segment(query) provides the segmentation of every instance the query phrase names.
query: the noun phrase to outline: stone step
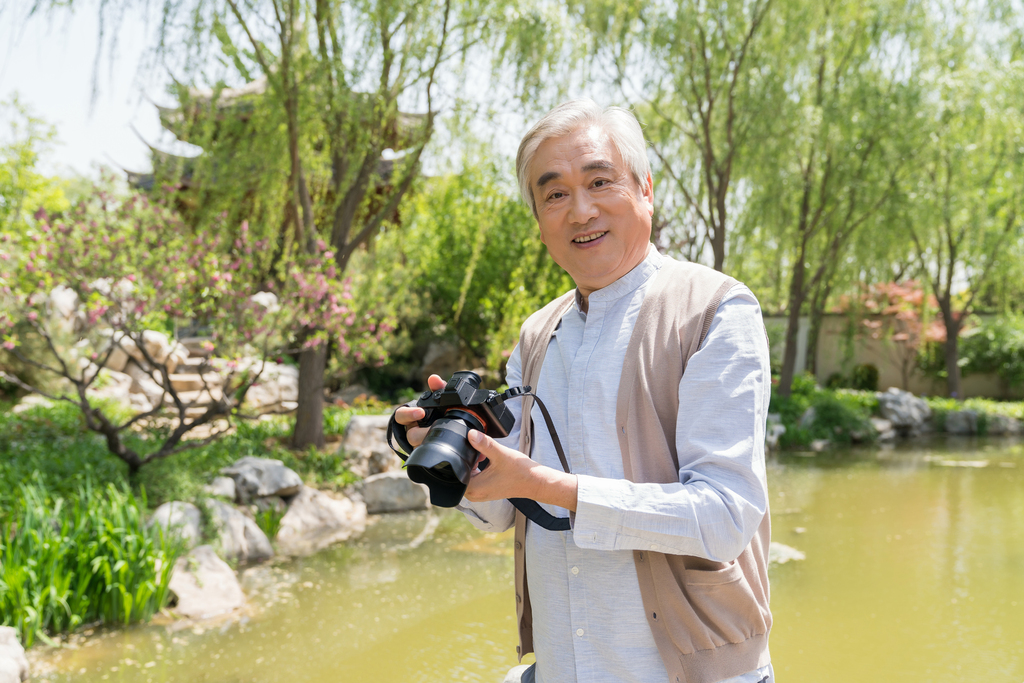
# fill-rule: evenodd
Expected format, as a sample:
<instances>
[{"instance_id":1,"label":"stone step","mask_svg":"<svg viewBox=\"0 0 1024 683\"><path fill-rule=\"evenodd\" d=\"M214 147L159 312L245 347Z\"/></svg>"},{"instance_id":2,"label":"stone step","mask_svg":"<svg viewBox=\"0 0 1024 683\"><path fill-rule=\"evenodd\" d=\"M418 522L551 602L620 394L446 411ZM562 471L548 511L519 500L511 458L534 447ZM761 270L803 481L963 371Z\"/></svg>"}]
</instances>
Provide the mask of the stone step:
<instances>
[{"instance_id":1,"label":"stone step","mask_svg":"<svg viewBox=\"0 0 1024 683\"><path fill-rule=\"evenodd\" d=\"M210 393L204 390L200 391L188 391L178 392L179 399L187 406L190 404L194 407L199 406L208 405L214 400L220 400L223 396L222 391L218 388L211 388ZM165 398L165 404L174 407L173 400L168 394Z\"/></svg>"},{"instance_id":2,"label":"stone step","mask_svg":"<svg viewBox=\"0 0 1024 683\"><path fill-rule=\"evenodd\" d=\"M203 380L205 379L207 385L212 388L222 385L223 379L215 373L207 373L201 375L198 373L192 373L184 374L178 373L170 375L171 386L178 392L201 391L204 387Z\"/></svg>"}]
</instances>

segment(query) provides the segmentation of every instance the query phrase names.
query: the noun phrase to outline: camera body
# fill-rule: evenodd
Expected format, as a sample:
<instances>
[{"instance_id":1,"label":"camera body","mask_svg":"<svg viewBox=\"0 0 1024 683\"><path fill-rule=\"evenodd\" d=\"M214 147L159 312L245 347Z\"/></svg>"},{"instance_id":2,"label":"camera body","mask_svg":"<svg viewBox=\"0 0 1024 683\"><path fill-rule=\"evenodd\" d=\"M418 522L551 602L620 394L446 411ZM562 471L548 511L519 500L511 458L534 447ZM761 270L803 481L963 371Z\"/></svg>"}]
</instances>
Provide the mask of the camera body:
<instances>
[{"instance_id":1,"label":"camera body","mask_svg":"<svg viewBox=\"0 0 1024 683\"><path fill-rule=\"evenodd\" d=\"M393 414L388 426L389 445L404 459L407 453L406 470L411 481L428 485L431 503L440 507L453 507L461 501L467 487L478 456L467 440L469 429L475 429L495 438L506 437L515 425L515 418L505 404L505 399L510 395L480 388L481 377L470 371L459 371L454 374L443 389L435 391L425 391L414 405L424 409L426 416L417 424L430 428L422 443L414 449L406 438L404 427L396 422ZM392 440L397 442L402 451L391 445ZM483 470L488 463L484 461L479 466Z\"/></svg>"}]
</instances>

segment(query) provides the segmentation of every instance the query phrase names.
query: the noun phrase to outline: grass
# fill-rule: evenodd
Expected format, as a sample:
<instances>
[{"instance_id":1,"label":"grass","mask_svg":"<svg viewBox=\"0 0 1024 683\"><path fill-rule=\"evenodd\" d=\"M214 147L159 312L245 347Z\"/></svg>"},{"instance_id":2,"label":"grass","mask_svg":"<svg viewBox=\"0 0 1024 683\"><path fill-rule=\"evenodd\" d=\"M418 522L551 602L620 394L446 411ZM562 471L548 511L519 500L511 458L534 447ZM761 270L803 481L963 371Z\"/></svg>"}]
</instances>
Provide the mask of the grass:
<instances>
[{"instance_id":1,"label":"grass","mask_svg":"<svg viewBox=\"0 0 1024 683\"><path fill-rule=\"evenodd\" d=\"M111 484L97 488L87 481L72 499L51 496L37 481L20 485L0 524L0 622L16 629L26 647L37 639L70 631L85 623L127 624L148 619L166 604L171 570L182 548L173 538L165 538L159 526L146 527L146 497L136 497L129 489Z\"/></svg>"},{"instance_id":2,"label":"grass","mask_svg":"<svg viewBox=\"0 0 1024 683\"><path fill-rule=\"evenodd\" d=\"M108 452L103 438L87 430L76 406L60 403L13 414L10 404L0 405L0 623L16 627L24 645L92 623L126 624L147 619L167 603L167 585L175 559L184 550L162 536L159 527L147 528L145 522L150 509L170 500L199 502L204 495L202 489L222 468L247 455L279 459L297 472L307 485L342 488L358 479L348 469L344 453L312 449L298 453L286 447L294 419L286 416L240 423L235 431L214 443L146 465L136 477L129 478L126 465ZM336 442L354 415L384 412L388 406L375 401L346 408L327 406L324 417L326 435ZM274 539L283 514L270 510L257 514L257 524ZM145 434L131 434L131 445L146 450Z\"/></svg>"}]
</instances>

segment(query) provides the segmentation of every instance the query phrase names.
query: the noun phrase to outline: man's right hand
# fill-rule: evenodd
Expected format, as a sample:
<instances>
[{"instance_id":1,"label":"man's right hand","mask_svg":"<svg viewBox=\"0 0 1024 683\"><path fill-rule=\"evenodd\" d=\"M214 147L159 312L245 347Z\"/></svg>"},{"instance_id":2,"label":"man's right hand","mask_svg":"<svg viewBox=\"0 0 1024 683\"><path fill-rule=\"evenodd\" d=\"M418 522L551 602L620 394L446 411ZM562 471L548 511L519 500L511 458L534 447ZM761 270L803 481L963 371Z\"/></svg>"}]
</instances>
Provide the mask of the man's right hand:
<instances>
[{"instance_id":1,"label":"man's right hand","mask_svg":"<svg viewBox=\"0 0 1024 683\"><path fill-rule=\"evenodd\" d=\"M416 426L419 420L423 419L426 414L423 408L412 406L405 406L398 409L395 414L395 421L406 427L406 438L414 448L420 445L428 432L429 428ZM446 380L435 374L428 378L428 388L432 391L442 390L446 385Z\"/></svg>"}]
</instances>

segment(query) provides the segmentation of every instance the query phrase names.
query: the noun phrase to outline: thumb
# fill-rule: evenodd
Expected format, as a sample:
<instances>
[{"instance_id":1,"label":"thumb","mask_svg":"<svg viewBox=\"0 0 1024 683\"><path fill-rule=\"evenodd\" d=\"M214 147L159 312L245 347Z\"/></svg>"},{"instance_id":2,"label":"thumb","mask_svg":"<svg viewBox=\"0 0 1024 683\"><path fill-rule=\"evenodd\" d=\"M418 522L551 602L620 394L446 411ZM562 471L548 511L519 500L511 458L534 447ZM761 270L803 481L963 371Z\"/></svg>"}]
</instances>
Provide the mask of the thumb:
<instances>
[{"instance_id":1,"label":"thumb","mask_svg":"<svg viewBox=\"0 0 1024 683\"><path fill-rule=\"evenodd\" d=\"M468 439L475 449L482 453L486 453L492 451L496 445L493 439L478 430L473 429L468 432Z\"/></svg>"}]
</instances>

